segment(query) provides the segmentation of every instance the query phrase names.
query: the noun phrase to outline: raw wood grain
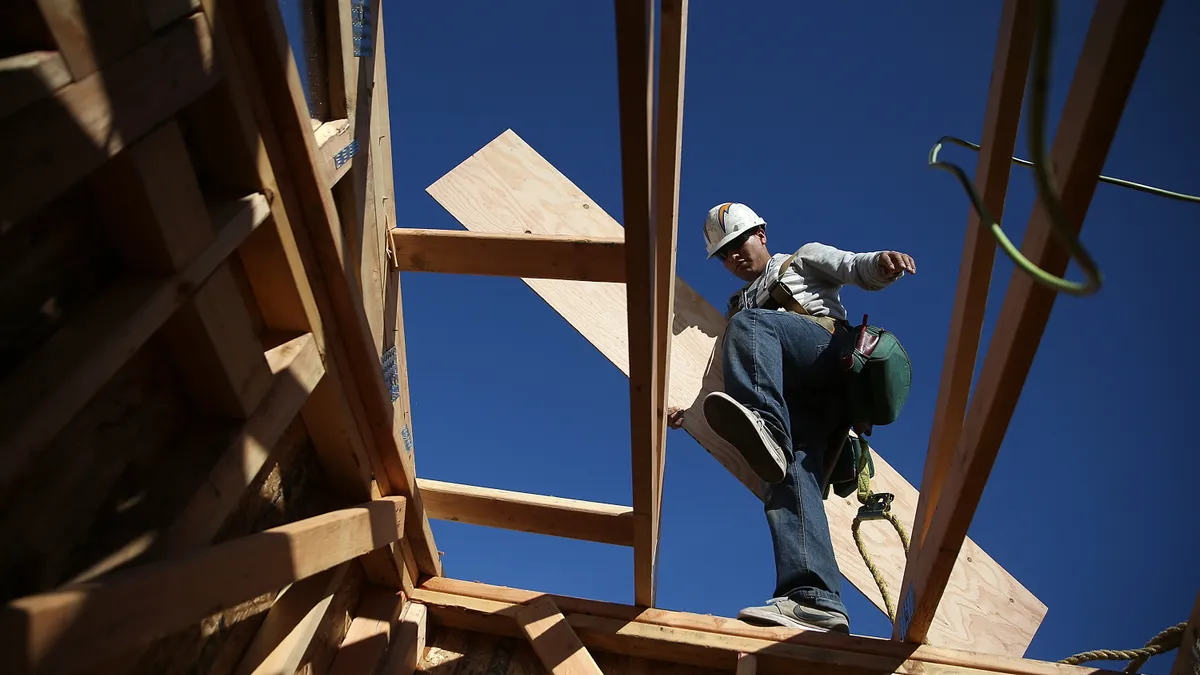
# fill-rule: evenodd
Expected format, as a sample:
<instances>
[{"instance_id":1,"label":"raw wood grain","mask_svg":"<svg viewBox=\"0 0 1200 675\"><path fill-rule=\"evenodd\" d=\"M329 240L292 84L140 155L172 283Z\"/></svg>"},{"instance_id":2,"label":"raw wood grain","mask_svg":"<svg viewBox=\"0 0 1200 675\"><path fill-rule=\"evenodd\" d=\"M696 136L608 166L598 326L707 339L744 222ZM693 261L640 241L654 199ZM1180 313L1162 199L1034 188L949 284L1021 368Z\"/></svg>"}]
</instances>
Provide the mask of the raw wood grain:
<instances>
[{"instance_id":1,"label":"raw wood grain","mask_svg":"<svg viewBox=\"0 0 1200 675\"><path fill-rule=\"evenodd\" d=\"M25 107L53 95L57 90L71 82L71 76L61 55L54 51L34 51L0 58L0 89L5 95L0 101L0 119Z\"/></svg>"},{"instance_id":2,"label":"raw wood grain","mask_svg":"<svg viewBox=\"0 0 1200 675\"><path fill-rule=\"evenodd\" d=\"M625 276L624 245L623 240L566 236L536 236L524 234L481 234L469 232L425 229L393 228L390 235L397 267L402 271L427 272L588 281L623 282Z\"/></svg>"},{"instance_id":3,"label":"raw wood grain","mask_svg":"<svg viewBox=\"0 0 1200 675\"><path fill-rule=\"evenodd\" d=\"M632 509L628 507L429 480L418 478L418 485L431 518L627 546L633 546L633 528Z\"/></svg>"},{"instance_id":4,"label":"raw wood grain","mask_svg":"<svg viewBox=\"0 0 1200 675\"><path fill-rule=\"evenodd\" d=\"M624 229L587 196L509 129L426 190L470 231L503 233L529 230L533 233L601 237L621 237ZM927 643L1015 656L1024 653L1047 608L968 538L952 574L951 590L939 611ZM669 404L686 410L684 429L751 491L762 496L762 486L738 453L712 432L705 422L700 403L708 392L723 389L718 339L726 326L722 314L680 279L676 280ZM618 367L628 374L624 288L619 284L526 279L526 283ZM853 541L849 527L859 507L855 500L832 497L825 503L838 563L843 575L882 610L882 598ZM882 527L863 527L864 538L891 589L899 587L905 563L905 553L895 533ZM918 492L876 452L873 490L897 495L891 509L907 526L912 524Z\"/></svg>"},{"instance_id":5,"label":"raw wood grain","mask_svg":"<svg viewBox=\"0 0 1200 675\"><path fill-rule=\"evenodd\" d=\"M519 627L548 671L554 675L602 675L597 664L551 599L543 596L516 609L514 616Z\"/></svg>"}]
</instances>

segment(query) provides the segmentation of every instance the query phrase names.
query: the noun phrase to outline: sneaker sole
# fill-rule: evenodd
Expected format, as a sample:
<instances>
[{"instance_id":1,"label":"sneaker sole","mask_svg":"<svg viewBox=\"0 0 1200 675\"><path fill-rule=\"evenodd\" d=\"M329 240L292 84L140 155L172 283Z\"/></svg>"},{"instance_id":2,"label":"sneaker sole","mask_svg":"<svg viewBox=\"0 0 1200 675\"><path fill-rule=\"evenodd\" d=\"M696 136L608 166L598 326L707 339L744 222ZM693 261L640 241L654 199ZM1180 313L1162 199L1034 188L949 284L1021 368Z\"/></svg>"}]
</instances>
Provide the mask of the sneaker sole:
<instances>
[{"instance_id":1,"label":"sneaker sole","mask_svg":"<svg viewBox=\"0 0 1200 675\"><path fill-rule=\"evenodd\" d=\"M716 392L706 397L703 405L706 419L712 430L737 449L750 466L761 479L772 484L781 482L786 475L781 463L771 452L759 434L757 426L746 415L734 401L721 392Z\"/></svg>"},{"instance_id":2,"label":"sneaker sole","mask_svg":"<svg viewBox=\"0 0 1200 675\"><path fill-rule=\"evenodd\" d=\"M745 610L738 615L738 619L752 625L774 625L791 628L798 628L810 631L821 632L830 632L830 629L816 625L806 623L798 619L788 617L779 613L767 610L751 609L753 610Z\"/></svg>"}]
</instances>

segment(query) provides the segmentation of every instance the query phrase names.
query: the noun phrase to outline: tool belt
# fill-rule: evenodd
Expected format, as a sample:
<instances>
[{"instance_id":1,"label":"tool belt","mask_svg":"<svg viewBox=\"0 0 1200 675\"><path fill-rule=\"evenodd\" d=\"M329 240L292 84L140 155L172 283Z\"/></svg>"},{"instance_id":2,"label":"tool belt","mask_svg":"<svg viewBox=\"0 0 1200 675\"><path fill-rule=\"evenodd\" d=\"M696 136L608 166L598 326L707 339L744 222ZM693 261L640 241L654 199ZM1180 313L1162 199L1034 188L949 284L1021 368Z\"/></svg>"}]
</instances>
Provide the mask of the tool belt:
<instances>
[{"instance_id":1,"label":"tool belt","mask_svg":"<svg viewBox=\"0 0 1200 675\"><path fill-rule=\"evenodd\" d=\"M782 309L805 316L822 327L832 335L836 333L837 327L849 328L849 324L828 316L815 316L808 312L795 298L781 280L799 253L792 255L783 262L777 276L768 289L768 299L763 305L764 309Z\"/></svg>"}]
</instances>

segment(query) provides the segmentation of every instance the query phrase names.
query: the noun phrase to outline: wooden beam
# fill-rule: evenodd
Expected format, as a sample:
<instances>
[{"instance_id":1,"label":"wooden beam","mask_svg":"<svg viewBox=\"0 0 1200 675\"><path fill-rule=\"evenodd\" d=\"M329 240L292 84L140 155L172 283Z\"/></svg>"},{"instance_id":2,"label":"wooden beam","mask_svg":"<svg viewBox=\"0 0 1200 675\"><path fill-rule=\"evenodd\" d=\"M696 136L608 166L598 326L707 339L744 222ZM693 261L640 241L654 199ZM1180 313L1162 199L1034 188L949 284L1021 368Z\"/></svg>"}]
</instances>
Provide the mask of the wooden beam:
<instances>
[{"instance_id":1,"label":"wooden beam","mask_svg":"<svg viewBox=\"0 0 1200 675\"><path fill-rule=\"evenodd\" d=\"M36 0L37 5L75 80L83 79L127 53L149 41L151 31L144 15L141 0L114 0L101 6L82 0Z\"/></svg>"},{"instance_id":2,"label":"wooden beam","mask_svg":"<svg viewBox=\"0 0 1200 675\"><path fill-rule=\"evenodd\" d=\"M920 551L906 568L893 637L911 642L924 642L969 528L1050 316L1056 294L1019 269L1013 273L963 426L962 435ZM1162 4L1159 0L1100 0L1094 13L1055 135L1050 161L1055 170L1065 227L1075 236L1081 229L1109 149ZM1055 237L1045 209L1039 199L1022 240L1024 256L1053 275L1063 275L1069 262L1068 254Z\"/></svg>"},{"instance_id":3,"label":"wooden beam","mask_svg":"<svg viewBox=\"0 0 1200 675\"><path fill-rule=\"evenodd\" d=\"M625 546L633 545L633 516L629 507L450 483L425 479L417 479L430 518Z\"/></svg>"},{"instance_id":4,"label":"wooden beam","mask_svg":"<svg viewBox=\"0 0 1200 675\"><path fill-rule=\"evenodd\" d=\"M654 249L655 260L653 312L655 389L654 393L657 473L655 480L654 522L661 528L661 506L666 460L666 414L670 372L670 355L674 310L676 254L685 72L688 0L666 0L662 3L660 80L655 137L655 159L651 209L656 231Z\"/></svg>"},{"instance_id":5,"label":"wooden beam","mask_svg":"<svg viewBox=\"0 0 1200 675\"><path fill-rule=\"evenodd\" d=\"M980 671L1013 675L1112 675L1109 670L925 646L916 646L888 640L826 632L754 626L734 619L601 602L441 578L427 580L414 592L413 601L426 605L434 621L454 628L501 635L519 636L513 621L518 610L540 597L548 597L557 605L585 647L611 652L711 668L735 670L739 653L755 655L759 673L815 672L825 674L905 673L911 675L979 675ZM457 594L451 590L469 590L474 594Z\"/></svg>"},{"instance_id":6,"label":"wooden beam","mask_svg":"<svg viewBox=\"0 0 1200 675\"><path fill-rule=\"evenodd\" d=\"M335 567L292 584L279 594L255 636L235 670L233 675L270 675L295 673L318 628L326 614L350 564L343 563Z\"/></svg>"},{"instance_id":7,"label":"wooden beam","mask_svg":"<svg viewBox=\"0 0 1200 675\"><path fill-rule=\"evenodd\" d=\"M997 243L973 206L969 214L948 338L921 486L922 492L910 538L909 560L915 559L937 502L959 439L974 372ZM975 173L975 184L986 207L994 217L1002 222L1013 152L1020 121L1022 100L1033 47L1035 0L1006 0L1003 5L984 120L980 152Z\"/></svg>"},{"instance_id":8,"label":"wooden beam","mask_svg":"<svg viewBox=\"0 0 1200 675\"><path fill-rule=\"evenodd\" d=\"M306 258L304 266L323 287L315 296L321 315L338 328L336 340L330 340L329 351L348 385L347 394L357 419L360 415L373 451L385 469L389 491L410 497L408 539L422 574L441 575L441 562L415 484L415 475L383 378L379 357L357 285L345 274L340 236L341 227L331 193L318 170L318 155L294 60L290 58L279 8L275 0L256 0L244 3L223 3L219 11L236 36L234 54L240 70L253 72L255 87L247 87L246 95L258 99L255 110L261 128L270 127L276 137L265 148L272 165L288 174L290 189L284 197L299 222L294 234L307 240L299 249Z\"/></svg>"},{"instance_id":9,"label":"wooden beam","mask_svg":"<svg viewBox=\"0 0 1200 675\"><path fill-rule=\"evenodd\" d=\"M331 187L339 182L344 175L350 170L353 164L354 147L350 147L353 140L349 119L336 119L324 123L314 131L315 139L321 155L321 163L327 186ZM347 3L340 2L337 4L342 5Z\"/></svg>"},{"instance_id":10,"label":"wooden beam","mask_svg":"<svg viewBox=\"0 0 1200 675\"><path fill-rule=\"evenodd\" d=\"M657 513L658 443L661 433L656 427L655 395L658 390L654 366L657 350L653 325L655 265L651 232L651 174L654 61L654 6L649 0L615 0L623 208L625 236L627 322L629 338L631 451L635 539L634 548L634 594L637 604L654 606L658 522Z\"/></svg>"},{"instance_id":11,"label":"wooden beam","mask_svg":"<svg viewBox=\"0 0 1200 675\"><path fill-rule=\"evenodd\" d=\"M429 193L470 231L505 233L570 234L593 237L620 237L624 229L580 189L510 129L497 137L426 189ZM953 571L951 599L938 614L929 644L1011 655L1024 654L1047 608L969 538ZM701 403L708 392L722 390L720 338L727 324L722 313L681 279L677 277L669 404L685 410L684 429L745 487L761 499L764 486L737 451L711 431L704 418ZM629 373L625 299L621 286L526 278L525 282L622 372ZM882 611L884 604L872 574L863 561L850 530L860 504L852 496L844 499L832 497L824 502L838 565L845 577ZM889 526L864 526L860 532L889 588L898 588L904 572L905 550ZM919 493L881 456L876 448L873 490L896 494L891 510L907 526L912 522ZM503 179L502 175L524 176L517 184ZM989 631L973 630L973 625L989 625ZM544 218L546 212L557 214L555 219Z\"/></svg>"},{"instance_id":12,"label":"wooden beam","mask_svg":"<svg viewBox=\"0 0 1200 675\"><path fill-rule=\"evenodd\" d=\"M425 651L427 631L427 607L410 601L405 608L384 665L381 672L390 675L413 675L416 671Z\"/></svg>"},{"instance_id":13,"label":"wooden beam","mask_svg":"<svg viewBox=\"0 0 1200 675\"><path fill-rule=\"evenodd\" d=\"M4 147L8 156L0 166L0 221L16 222L26 217L207 91L218 81L212 62L212 40L204 18L197 15L168 29L152 41L108 67L60 89L53 96L10 115L0 127L0 147Z\"/></svg>"},{"instance_id":14,"label":"wooden beam","mask_svg":"<svg viewBox=\"0 0 1200 675\"><path fill-rule=\"evenodd\" d=\"M1169 675L1200 675L1200 592L1195 601L1174 662Z\"/></svg>"},{"instance_id":15,"label":"wooden beam","mask_svg":"<svg viewBox=\"0 0 1200 675\"><path fill-rule=\"evenodd\" d=\"M735 675L756 675L757 671L757 660L754 655L745 653L738 653Z\"/></svg>"},{"instance_id":16,"label":"wooden beam","mask_svg":"<svg viewBox=\"0 0 1200 675\"><path fill-rule=\"evenodd\" d=\"M265 193L278 196L270 202L274 226L249 239L240 251L252 288L268 328L285 331L310 331L326 359L326 374L311 395L302 412L322 466L340 496L358 502L394 492L378 453L368 450L364 436L366 426L354 412L343 377L333 357L344 353L338 341L326 341L325 324L317 298L328 313L328 294L319 276L315 273L311 243L302 229L293 229L289 212L300 212L291 183L276 181L276 168L269 159L282 154L254 70L241 67L250 60L242 43L232 40L225 12L216 11L212 0L207 0L205 16L213 22L214 50L228 84L229 101L236 115L236 126L223 135L241 142L248 156L256 161L257 179ZM407 591L419 571L407 540L371 552L360 560L367 577L373 583ZM432 535L422 515L429 542L432 547ZM277 167L287 176L286 166Z\"/></svg>"},{"instance_id":17,"label":"wooden beam","mask_svg":"<svg viewBox=\"0 0 1200 675\"><path fill-rule=\"evenodd\" d=\"M61 55L55 51L35 51L0 58L0 91L5 91L5 97L0 102L0 119L51 96L64 86L71 82L71 76Z\"/></svg>"},{"instance_id":18,"label":"wooden beam","mask_svg":"<svg viewBox=\"0 0 1200 675\"><path fill-rule=\"evenodd\" d=\"M269 214L264 196L256 194L235 202L210 205L212 220L226 223L213 243L181 273L161 279L121 281L107 291L35 352L0 387L4 453L0 453L0 491L24 469L32 459L120 368L148 340L231 253Z\"/></svg>"},{"instance_id":19,"label":"wooden beam","mask_svg":"<svg viewBox=\"0 0 1200 675\"><path fill-rule=\"evenodd\" d=\"M486 234L469 232L423 229L393 228L390 233L396 266L402 271L487 275L513 277L558 279L601 282L623 282L625 278L624 242L620 239L575 237L567 235L549 236Z\"/></svg>"},{"instance_id":20,"label":"wooden beam","mask_svg":"<svg viewBox=\"0 0 1200 675\"><path fill-rule=\"evenodd\" d=\"M551 599L543 596L516 609L514 615L518 625L547 671L553 675L601 675L600 669Z\"/></svg>"},{"instance_id":21,"label":"wooden beam","mask_svg":"<svg viewBox=\"0 0 1200 675\"><path fill-rule=\"evenodd\" d=\"M405 606L405 597L391 589L373 586L364 590L362 597L331 666L329 675L356 675L382 672L380 667L399 628L399 617Z\"/></svg>"},{"instance_id":22,"label":"wooden beam","mask_svg":"<svg viewBox=\"0 0 1200 675\"><path fill-rule=\"evenodd\" d=\"M13 600L0 611L0 651L14 673L75 670L120 654L128 649L193 624L204 616L308 577L400 539L406 502L403 497L388 497L351 508L334 511L206 548L188 555L119 572L102 581L68 585L50 592Z\"/></svg>"}]
</instances>

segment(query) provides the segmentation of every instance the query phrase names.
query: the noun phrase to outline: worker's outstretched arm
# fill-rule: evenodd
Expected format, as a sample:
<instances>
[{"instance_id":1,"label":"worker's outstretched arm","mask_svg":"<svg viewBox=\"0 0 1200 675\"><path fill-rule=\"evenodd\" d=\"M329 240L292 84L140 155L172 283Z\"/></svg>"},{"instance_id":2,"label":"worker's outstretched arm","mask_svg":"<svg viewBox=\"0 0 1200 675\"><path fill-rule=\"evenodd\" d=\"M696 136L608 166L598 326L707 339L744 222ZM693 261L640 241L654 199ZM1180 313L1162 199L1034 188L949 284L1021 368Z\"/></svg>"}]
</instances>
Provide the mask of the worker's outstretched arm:
<instances>
[{"instance_id":1,"label":"worker's outstretched arm","mask_svg":"<svg viewBox=\"0 0 1200 675\"><path fill-rule=\"evenodd\" d=\"M910 255L894 251L879 251L867 253L855 253L841 250L834 247L818 243L810 243L801 248L796 260L809 270L816 270L842 285L853 285L869 291L881 290L900 278L906 272L915 274L915 263Z\"/></svg>"}]
</instances>

